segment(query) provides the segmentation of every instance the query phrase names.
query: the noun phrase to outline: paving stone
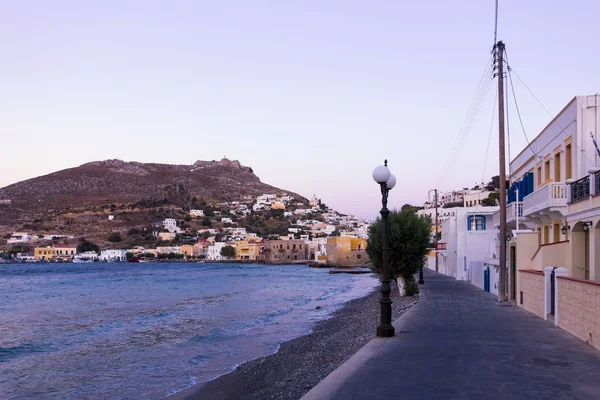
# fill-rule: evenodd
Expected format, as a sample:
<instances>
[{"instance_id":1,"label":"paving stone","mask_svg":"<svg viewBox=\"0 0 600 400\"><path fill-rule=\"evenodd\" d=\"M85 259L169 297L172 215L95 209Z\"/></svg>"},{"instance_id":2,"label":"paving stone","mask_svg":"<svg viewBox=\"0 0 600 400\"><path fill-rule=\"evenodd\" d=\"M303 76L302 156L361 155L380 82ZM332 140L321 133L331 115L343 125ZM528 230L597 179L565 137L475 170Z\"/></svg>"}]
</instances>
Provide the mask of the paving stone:
<instances>
[{"instance_id":1,"label":"paving stone","mask_svg":"<svg viewBox=\"0 0 600 400\"><path fill-rule=\"evenodd\" d=\"M499 305L496 297L470 284L430 271L425 271L425 282L420 302L394 324L397 328L397 336L387 339L376 339L363 348L365 352L359 357L351 359L306 395L303 399L426 399L515 399L519 400L548 399L600 399L600 352L563 330L516 306L506 307Z\"/></svg>"}]
</instances>

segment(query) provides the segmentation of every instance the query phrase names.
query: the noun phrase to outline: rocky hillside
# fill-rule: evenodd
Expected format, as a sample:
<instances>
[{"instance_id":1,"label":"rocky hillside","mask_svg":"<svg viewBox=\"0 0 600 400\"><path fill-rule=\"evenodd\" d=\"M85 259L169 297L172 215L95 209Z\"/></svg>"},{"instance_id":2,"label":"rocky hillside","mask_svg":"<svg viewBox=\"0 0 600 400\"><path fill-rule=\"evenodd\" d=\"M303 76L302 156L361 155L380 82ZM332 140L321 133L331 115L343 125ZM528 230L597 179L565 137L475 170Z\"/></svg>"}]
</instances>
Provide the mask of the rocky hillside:
<instances>
[{"instance_id":1,"label":"rocky hillside","mask_svg":"<svg viewBox=\"0 0 600 400\"><path fill-rule=\"evenodd\" d=\"M265 193L281 194L285 191L261 182L249 167L244 167L237 161L223 159L219 161L198 161L192 165L150 164L117 160L95 161L73 168L13 184L0 189L0 200L10 200L10 204L0 204L0 232L19 229L26 223L67 213L86 211L117 204L166 204L183 207L188 204L192 198L208 203L238 200L245 196L255 196ZM302 197L288 191L293 196Z\"/></svg>"}]
</instances>

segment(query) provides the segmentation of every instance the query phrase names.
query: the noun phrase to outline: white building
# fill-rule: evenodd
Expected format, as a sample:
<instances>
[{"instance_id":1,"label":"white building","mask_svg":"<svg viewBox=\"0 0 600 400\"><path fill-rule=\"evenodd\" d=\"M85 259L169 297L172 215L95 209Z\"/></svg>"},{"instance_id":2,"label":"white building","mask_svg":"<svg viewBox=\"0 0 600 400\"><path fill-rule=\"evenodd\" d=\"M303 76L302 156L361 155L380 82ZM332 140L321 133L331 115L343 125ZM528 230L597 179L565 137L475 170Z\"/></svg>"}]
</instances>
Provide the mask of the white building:
<instances>
[{"instance_id":1,"label":"white building","mask_svg":"<svg viewBox=\"0 0 600 400\"><path fill-rule=\"evenodd\" d=\"M233 223L232 219L231 218L223 217L222 219L221 217L221 222L224 223Z\"/></svg>"},{"instance_id":2,"label":"white building","mask_svg":"<svg viewBox=\"0 0 600 400\"><path fill-rule=\"evenodd\" d=\"M321 200L319 198L318 199L314 193L313 195L309 202L310 206L316 207L317 206L321 204Z\"/></svg>"},{"instance_id":3,"label":"white building","mask_svg":"<svg viewBox=\"0 0 600 400\"><path fill-rule=\"evenodd\" d=\"M231 235L234 236L241 237L243 238L247 236L247 233L246 228L241 227L238 227L234 228L230 228Z\"/></svg>"},{"instance_id":4,"label":"white building","mask_svg":"<svg viewBox=\"0 0 600 400\"><path fill-rule=\"evenodd\" d=\"M210 234L211 235L216 235L220 232L219 229L215 229L209 228L211 229L204 229L198 230L198 233L201 234L206 232Z\"/></svg>"},{"instance_id":5,"label":"white building","mask_svg":"<svg viewBox=\"0 0 600 400\"><path fill-rule=\"evenodd\" d=\"M221 255L221 250L228 244L225 242L215 242L214 245L209 245L208 250L206 258L209 260L213 260L216 261L224 259Z\"/></svg>"},{"instance_id":6,"label":"white building","mask_svg":"<svg viewBox=\"0 0 600 400\"><path fill-rule=\"evenodd\" d=\"M7 244L24 243L33 240L34 236L34 235L24 232L14 232L11 236L7 241Z\"/></svg>"},{"instance_id":7,"label":"white building","mask_svg":"<svg viewBox=\"0 0 600 400\"><path fill-rule=\"evenodd\" d=\"M156 249L158 254L169 254L173 253L176 254L181 254L181 250L179 246L158 246Z\"/></svg>"},{"instance_id":8,"label":"white building","mask_svg":"<svg viewBox=\"0 0 600 400\"><path fill-rule=\"evenodd\" d=\"M175 219L171 218L166 218L163 222L162 224L164 228L165 229L166 229L170 232L179 232L180 230L177 226L177 222Z\"/></svg>"},{"instance_id":9,"label":"white building","mask_svg":"<svg viewBox=\"0 0 600 400\"><path fill-rule=\"evenodd\" d=\"M592 138L599 142L600 95L575 96L549 123L509 164L509 186L506 212L508 229L512 231L512 237L507 247L507 261L509 265L509 300L517 302L521 292L520 281L521 271L542 271L549 266L566 268L569 277L582 280L600 281L600 195L600 159ZM499 226L499 212L494 217L494 225Z\"/></svg>"},{"instance_id":10,"label":"white building","mask_svg":"<svg viewBox=\"0 0 600 400\"><path fill-rule=\"evenodd\" d=\"M275 201L276 201L277 197L275 194L264 194L262 195L257 197L257 204L270 204Z\"/></svg>"},{"instance_id":11,"label":"white building","mask_svg":"<svg viewBox=\"0 0 600 400\"><path fill-rule=\"evenodd\" d=\"M100 252L100 261L125 261L126 259L126 250L107 249Z\"/></svg>"},{"instance_id":12,"label":"white building","mask_svg":"<svg viewBox=\"0 0 600 400\"><path fill-rule=\"evenodd\" d=\"M438 206L442 206L447 205L451 203L463 203L465 193L468 190L457 190L453 191L443 192L438 194ZM433 199L428 203L435 205L435 199Z\"/></svg>"},{"instance_id":13,"label":"white building","mask_svg":"<svg viewBox=\"0 0 600 400\"><path fill-rule=\"evenodd\" d=\"M193 209L189 211L189 215L194 218L196 218L203 217L204 215L203 210Z\"/></svg>"},{"instance_id":14,"label":"white building","mask_svg":"<svg viewBox=\"0 0 600 400\"><path fill-rule=\"evenodd\" d=\"M444 220L441 224L441 239L439 243L440 250L438 256L439 272L452 276L459 280L466 280L483 289L489 287L489 291L497 294L498 268L491 268L486 272L487 266L493 264L493 260L499 258L498 230L493 227L493 215L499 207L477 207L465 208L461 207L452 209L454 214Z\"/></svg>"},{"instance_id":15,"label":"white building","mask_svg":"<svg viewBox=\"0 0 600 400\"><path fill-rule=\"evenodd\" d=\"M483 189L479 190L469 190L464 192L464 202L463 200L464 207L474 207L482 205L482 201L488 198L490 192L486 190Z\"/></svg>"}]
</instances>

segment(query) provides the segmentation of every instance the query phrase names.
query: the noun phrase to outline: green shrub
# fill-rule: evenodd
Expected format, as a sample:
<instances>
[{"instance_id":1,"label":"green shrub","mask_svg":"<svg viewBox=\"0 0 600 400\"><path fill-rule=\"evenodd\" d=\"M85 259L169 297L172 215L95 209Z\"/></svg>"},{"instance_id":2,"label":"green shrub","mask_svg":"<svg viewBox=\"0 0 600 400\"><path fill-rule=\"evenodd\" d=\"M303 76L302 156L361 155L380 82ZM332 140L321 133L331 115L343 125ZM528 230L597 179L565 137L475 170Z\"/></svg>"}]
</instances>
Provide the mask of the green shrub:
<instances>
[{"instance_id":1,"label":"green shrub","mask_svg":"<svg viewBox=\"0 0 600 400\"><path fill-rule=\"evenodd\" d=\"M419 293L419 288L417 283L414 278L415 277L410 277L412 278L406 279L405 286L405 288L406 296L410 297L414 295Z\"/></svg>"},{"instance_id":2,"label":"green shrub","mask_svg":"<svg viewBox=\"0 0 600 400\"><path fill-rule=\"evenodd\" d=\"M122 240L121 236L119 232L111 232L107 239L110 242L121 242Z\"/></svg>"}]
</instances>

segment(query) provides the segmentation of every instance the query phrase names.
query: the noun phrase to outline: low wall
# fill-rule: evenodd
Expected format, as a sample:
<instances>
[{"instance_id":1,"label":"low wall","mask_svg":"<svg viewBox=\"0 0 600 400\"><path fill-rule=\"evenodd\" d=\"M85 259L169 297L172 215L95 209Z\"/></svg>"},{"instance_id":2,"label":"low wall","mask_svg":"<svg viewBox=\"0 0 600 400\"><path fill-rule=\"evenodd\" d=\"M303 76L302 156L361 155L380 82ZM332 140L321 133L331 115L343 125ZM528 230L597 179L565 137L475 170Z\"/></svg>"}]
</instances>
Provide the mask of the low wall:
<instances>
[{"instance_id":1,"label":"low wall","mask_svg":"<svg viewBox=\"0 0 600 400\"><path fill-rule=\"evenodd\" d=\"M544 297L545 289L544 276L542 271L528 270L519 270L520 289L520 293L517 293L517 304L528 311L544 319Z\"/></svg>"},{"instance_id":2,"label":"low wall","mask_svg":"<svg viewBox=\"0 0 600 400\"><path fill-rule=\"evenodd\" d=\"M558 313L559 317L558 326L563 329L600 350L600 282L583 280L567 277L557 277L558 293Z\"/></svg>"}]
</instances>

